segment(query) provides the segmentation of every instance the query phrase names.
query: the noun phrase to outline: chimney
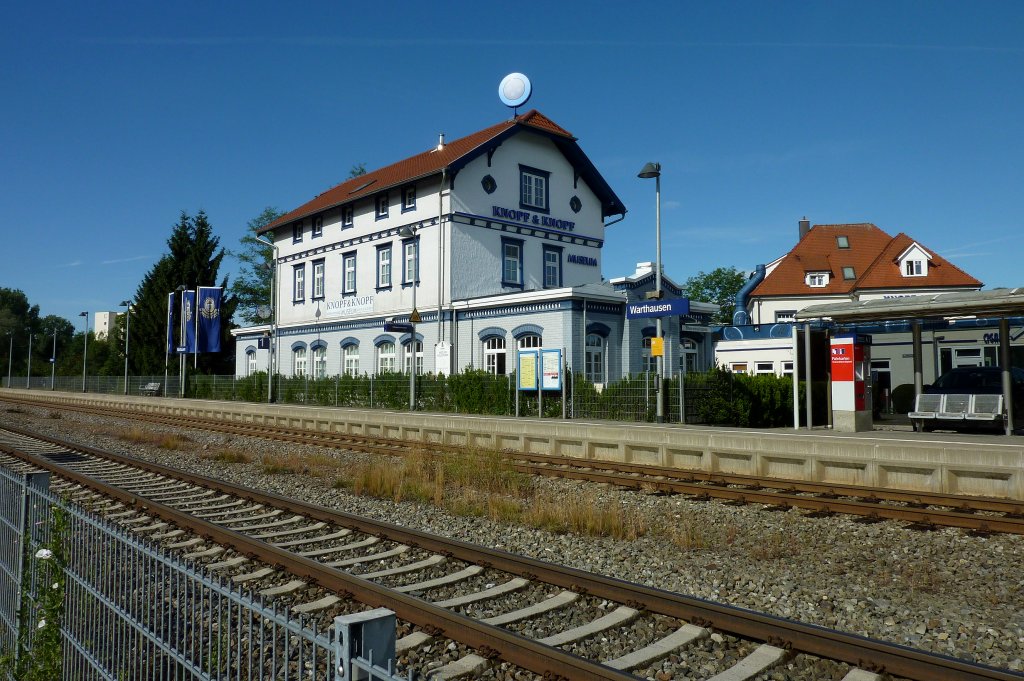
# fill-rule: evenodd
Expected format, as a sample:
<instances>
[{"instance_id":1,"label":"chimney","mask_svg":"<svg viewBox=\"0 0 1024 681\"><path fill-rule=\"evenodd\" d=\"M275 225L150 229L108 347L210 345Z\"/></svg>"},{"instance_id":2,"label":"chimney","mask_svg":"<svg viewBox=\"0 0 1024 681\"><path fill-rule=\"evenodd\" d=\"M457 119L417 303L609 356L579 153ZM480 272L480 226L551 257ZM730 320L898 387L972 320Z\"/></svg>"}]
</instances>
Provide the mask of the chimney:
<instances>
[{"instance_id":1,"label":"chimney","mask_svg":"<svg viewBox=\"0 0 1024 681\"><path fill-rule=\"evenodd\" d=\"M799 240L801 240L807 235L811 228L809 220L805 216L798 222L799 228Z\"/></svg>"},{"instance_id":2,"label":"chimney","mask_svg":"<svg viewBox=\"0 0 1024 681\"><path fill-rule=\"evenodd\" d=\"M436 150L439 151L443 150L445 145L445 135L442 131L439 135L439 141Z\"/></svg>"}]
</instances>

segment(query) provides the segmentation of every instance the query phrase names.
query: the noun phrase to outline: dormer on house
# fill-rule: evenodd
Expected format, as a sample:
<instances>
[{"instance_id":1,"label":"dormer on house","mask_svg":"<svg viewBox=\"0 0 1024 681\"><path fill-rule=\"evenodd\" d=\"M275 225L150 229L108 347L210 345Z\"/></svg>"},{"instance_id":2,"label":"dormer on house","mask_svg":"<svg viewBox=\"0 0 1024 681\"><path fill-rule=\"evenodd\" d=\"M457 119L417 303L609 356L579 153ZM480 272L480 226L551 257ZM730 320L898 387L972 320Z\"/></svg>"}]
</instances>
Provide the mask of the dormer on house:
<instances>
[{"instance_id":1,"label":"dormer on house","mask_svg":"<svg viewBox=\"0 0 1024 681\"><path fill-rule=\"evenodd\" d=\"M928 273L929 263L932 259L932 255L924 249L915 241L896 258L897 265L904 277L927 277Z\"/></svg>"}]
</instances>

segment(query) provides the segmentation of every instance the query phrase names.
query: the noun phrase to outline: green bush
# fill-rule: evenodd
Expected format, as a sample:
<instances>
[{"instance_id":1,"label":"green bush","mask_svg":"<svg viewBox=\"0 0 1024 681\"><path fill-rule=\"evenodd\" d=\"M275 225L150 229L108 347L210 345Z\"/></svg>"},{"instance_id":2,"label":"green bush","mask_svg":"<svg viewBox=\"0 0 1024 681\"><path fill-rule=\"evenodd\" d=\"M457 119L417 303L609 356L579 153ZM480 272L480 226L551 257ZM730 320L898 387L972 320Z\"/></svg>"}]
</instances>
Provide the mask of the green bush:
<instances>
[{"instance_id":1,"label":"green bush","mask_svg":"<svg viewBox=\"0 0 1024 681\"><path fill-rule=\"evenodd\" d=\"M891 393L891 397L894 413L906 414L913 409L915 396L914 384L902 384L895 387Z\"/></svg>"}]
</instances>

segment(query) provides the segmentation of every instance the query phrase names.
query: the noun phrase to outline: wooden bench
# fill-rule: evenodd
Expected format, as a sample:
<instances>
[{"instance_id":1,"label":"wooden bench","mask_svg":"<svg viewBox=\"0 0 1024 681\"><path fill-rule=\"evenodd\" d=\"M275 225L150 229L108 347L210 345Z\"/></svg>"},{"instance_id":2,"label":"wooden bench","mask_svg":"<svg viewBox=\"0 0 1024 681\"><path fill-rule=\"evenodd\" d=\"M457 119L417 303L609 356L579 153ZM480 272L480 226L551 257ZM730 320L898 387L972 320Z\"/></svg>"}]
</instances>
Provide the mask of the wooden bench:
<instances>
[{"instance_id":1,"label":"wooden bench","mask_svg":"<svg viewBox=\"0 0 1024 681\"><path fill-rule=\"evenodd\" d=\"M139 388L139 394L149 396L154 396L160 393L161 385L163 385L159 382L151 382L143 385Z\"/></svg>"},{"instance_id":2,"label":"wooden bench","mask_svg":"<svg viewBox=\"0 0 1024 681\"><path fill-rule=\"evenodd\" d=\"M929 426L954 428L957 424L968 425L980 425L986 422L993 423L1002 421L1004 417L1003 408L1003 395L999 394L921 394L917 396L914 409L908 415L917 431L923 431Z\"/></svg>"}]
</instances>

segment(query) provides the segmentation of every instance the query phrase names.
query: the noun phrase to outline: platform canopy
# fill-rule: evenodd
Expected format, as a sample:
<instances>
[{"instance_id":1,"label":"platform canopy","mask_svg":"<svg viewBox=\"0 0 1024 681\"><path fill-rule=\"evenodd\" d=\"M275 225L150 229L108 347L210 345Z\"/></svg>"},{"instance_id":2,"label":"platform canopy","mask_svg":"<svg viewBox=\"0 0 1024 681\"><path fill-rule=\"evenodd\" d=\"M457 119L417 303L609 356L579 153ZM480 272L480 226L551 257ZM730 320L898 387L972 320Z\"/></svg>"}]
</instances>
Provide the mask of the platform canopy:
<instances>
[{"instance_id":1,"label":"platform canopy","mask_svg":"<svg viewBox=\"0 0 1024 681\"><path fill-rule=\"evenodd\" d=\"M796 313L796 320L802 322L827 319L839 324L878 321L935 318L992 317L998 318L1024 315L1024 288L1002 288L986 291L932 293L906 296L814 305L803 308Z\"/></svg>"}]
</instances>

